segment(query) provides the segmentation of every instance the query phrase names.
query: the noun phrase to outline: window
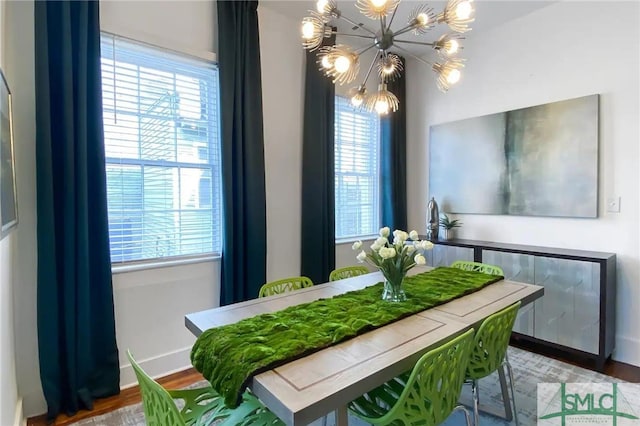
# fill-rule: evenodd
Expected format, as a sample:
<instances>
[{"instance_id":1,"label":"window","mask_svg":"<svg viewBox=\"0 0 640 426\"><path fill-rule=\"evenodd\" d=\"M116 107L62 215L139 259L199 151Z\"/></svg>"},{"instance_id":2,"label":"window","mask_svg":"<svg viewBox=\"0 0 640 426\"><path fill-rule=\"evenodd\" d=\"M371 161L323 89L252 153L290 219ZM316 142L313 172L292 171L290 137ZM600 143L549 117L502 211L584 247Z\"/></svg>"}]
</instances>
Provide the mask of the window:
<instances>
[{"instance_id":1,"label":"window","mask_svg":"<svg viewBox=\"0 0 640 426\"><path fill-rule=\"evenodd\" d=\"M335 120L335 205L336 238L343 239L377 234L380 220L379 195L379 165L380 121L378 115L370 112L355 110L350 104L348 100L342 97L336 97Z\"/></svg>"},{"instance_id":2,"label":"window","mask_svg":"<svg viewBox=\"0 0 640 426\"><path fill-rule=\"evenodd\" d=\"M111 257L113 263L179 256L219 253L221 249L221 188L218 89L218 73L215 64L104 34L101 39L103 106L109 226Z\"/></svg>"}]
</instances>

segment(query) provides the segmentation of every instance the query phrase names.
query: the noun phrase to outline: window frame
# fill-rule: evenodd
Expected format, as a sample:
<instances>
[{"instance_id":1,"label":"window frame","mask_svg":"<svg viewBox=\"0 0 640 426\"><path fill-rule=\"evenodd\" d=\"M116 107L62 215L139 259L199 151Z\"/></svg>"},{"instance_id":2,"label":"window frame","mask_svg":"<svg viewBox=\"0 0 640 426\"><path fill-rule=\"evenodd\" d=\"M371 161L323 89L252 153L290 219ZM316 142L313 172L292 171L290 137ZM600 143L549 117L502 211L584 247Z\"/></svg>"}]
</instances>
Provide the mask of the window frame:
<instances>
[{"instance_id":1,"label":"window frame","mask_svg":"<svg viewBox=\"0 0 640 426\"><path fill-rule=\"evenodd\" d=\"M337 244L351 242L359 240L375 239L379 230L381 221L381 142L381 121L379 116L373 112L370 113L359 108L352 107L348 98L336 94L335 99L334 139L334 161L335 215L335 240ZM338 143L339 142L338 133L339 128L338 121L338 112L344 108L339 108L339 103L352 109L355 114L366 114L376 118L376 128L377 140L375 156L375 173L366 174L366 176L373 176L374 179L373 200L371 204L372 208L372 226L371 233L364 233L357 235L338 235L338 190L337 188L339 175L353 175L353 173L338 171L337 153L339 148Z\"/></svg>"},{"instance_id":2,"label":"window frame","mask_svg":"<svg viewBox=\"0 0 640 426\"><path fill-rule=\"evenodd\" d=\"M100 31L101 43L104 43L103 38L111 38L115 44L118 39L158 55L165 53L170 57L166 64L183 57L186 67L190 63L201 63L203 69L211 69L214 73L212 79L213 85L209 85L206 91L208 97L214 99L208 104L215 118L206 120L184 118L175 113L174 117L184 120L188 123L200 121L207 130L206 146L208 147L208 157L205 162L192 162L180 160L176 151L175 161L158 159L143 158L140 153L137 158L108 156L105 142L105 172L109 165L121 166L126 165L139 166L142 173L141 178L144 183L144 166L165 167L178 173L178 182L181 178L181 170L194 168L210 171L211 196L210 207L205 209L211 211L212 233L212 250L203 252L114 261L111 246L111 232L109 236L112 273L119 273L163 267L200 263L220 259L222 254L224 226L222 191L222 161L219 68L216 61L118 35L105 31ZM141 67L172 74L175 81L176 75L204 81L198 73L190 73L182 68L179 73L169 65L141 60L132 62L128 59L124 62L138 66L138 79ZM137 112L126 109L118 109L117 105L108 105L102 100L102 114L114 116L124 114L138 119L138 133L140 129L139 120L146 115L138 108ZM114 61L109 72L116 73L115 64L114 56L104 56L101 52L101 77L103 78L104 59ZM186 208L179 204L176 208L161 210L165 212L194 212L200 210ZM178 144L178 120L175 120L173 140ZM140 214L145 215L143 186ZM138 135L138 150L142 149L140 135ZM128 57L135 52L134 47L126 53ZM161 120L170 121L172 116L168 115ZM182 188L178 188L177 195L180 200ZM138 80L137 89L140 94L140 80ZM137 242L142 244L144 238L138 238ZM184 226L181 218L180 230ZM193 141L192 146L197 147L197 143ZM109 201L107 197L107 206L109 209ZM219 222L216 227L216 216ZM136 100L140 104L140 96ZM103 88L100 93L105 94ZM217 229L219 236L215 235Z\"/></svg>"}]
</instances>

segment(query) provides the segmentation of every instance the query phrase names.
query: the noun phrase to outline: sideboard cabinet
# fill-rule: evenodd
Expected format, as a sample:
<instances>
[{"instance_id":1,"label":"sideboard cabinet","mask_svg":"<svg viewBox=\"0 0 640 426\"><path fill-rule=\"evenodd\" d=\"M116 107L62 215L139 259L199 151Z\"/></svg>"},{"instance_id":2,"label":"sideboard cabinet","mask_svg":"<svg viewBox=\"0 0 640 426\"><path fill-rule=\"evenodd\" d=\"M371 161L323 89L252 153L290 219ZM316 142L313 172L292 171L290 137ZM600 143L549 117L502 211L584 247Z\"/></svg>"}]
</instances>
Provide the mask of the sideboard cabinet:
<instances>
[{"instance_id":1,"label":"sideboard cabinet","mask_svg":"<svg viewBox=\"0 0 640 426\"><path fill-rule=\"evenodd\" d=\"M583 365L602 371L614 348L615 330L616 254L609 253L509 244L480 241L455 239L447 241L433 241L435 246L427 255L427 264L434 266L446 266L457 260L471 260L500 266L504 271L505 279L544 286L545 292L542 298L520 309L512 336L512 343L545 353L550 353L574 361L583 361Z\"/></svg>"}]
</instances>

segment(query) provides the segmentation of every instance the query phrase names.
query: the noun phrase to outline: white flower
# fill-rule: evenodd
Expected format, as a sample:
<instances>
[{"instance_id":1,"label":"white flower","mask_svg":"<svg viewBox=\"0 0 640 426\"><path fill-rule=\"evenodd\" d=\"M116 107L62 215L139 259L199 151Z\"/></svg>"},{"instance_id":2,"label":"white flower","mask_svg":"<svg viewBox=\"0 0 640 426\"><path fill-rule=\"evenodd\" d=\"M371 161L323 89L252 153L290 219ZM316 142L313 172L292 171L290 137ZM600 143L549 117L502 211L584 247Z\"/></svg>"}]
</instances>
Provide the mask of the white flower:
<instances>
[{"instance_id":1,"label":"white flower","mask_svg":"<svg viewBox=\"0 0 640 426\"><path fill-rule=\"evenodd\" d=\"M409 254L413 253L416 249L416 247L412 244L408 244L406 248L407 248L407 253Z\"/></svg>"},{"instance_id":2,"label":"white flower","mask_svg":"<svg viewBox=\"0 0 640 426\"><path fill-rule=\"evenodd\" d=\"M378 237L375 241L371 246L371 249L375 251L377 251L388 243L388 239L384 237Z\"/></svg>"},{"instance_id":3,"label":"white flower","mask_svg":"<svg viewBox=\"0 0 640 426\"><path fill-rule=\"evenodd\" d=\"M427 240L423 240L416 243L417 248L424 250L429 250L433 248L433 243Z\"/></svg>"},{"instance_id":4,"label":"white flower","mask_svg":"<svg viewBox=\"0 0 640 426\"><path fill-rule=\"evenodd\" d=\"M390 232L390 228L388 227L384 227L379 230L379 234L381 237L385 237L385 238L389 236Z\"/></svg>"},{"instance_id":5,"label":"white flower","mask_svg":"<svg viewBox=\"0 0 640 426\"><path fill-rule=\"evenodd\" d=\"M364 250L362 250L356 257L357 260L362 263L363 262L364 262L367 257L367 256Z\"/></svg>"},{"instance_id":6,"label":"white flower","mask_svg":"<svg viewBox=\"0 0 640 426\"><path fill-rule=\"evenodd\" d=\"M396 256L396 252L395 248L391 247L381 247L378 253L383 259L390 259Z\"/></svg>"},{"instance_id":7,"label":"white flower","mask_svg":"<svg viewBox=\"0 0 640 426\"><path fill-rule=\"evenodd\" d=\"M417 254L414 258L415 263L418 265L422 265L426 264L426 260L424 256L421 254Z\"/></svg>"},{"instance_id":8,"label":"white flower","mask_svg":"<svg viewBox=\"0 0 640 426\"><path fill-rule=\"evenodd\" d=\"M394 237L393 242L394 245L398 245L402 246L407 239L409 238L409 234L403 231L399 230L395 230L393 233Z\"/></svg>"},{"instance_id":9,"label":"white flower","mask_svg":"<svg viewBox=\"0 0 640 426\"><path fill-rule=\"evenodd\" d=\"M409 234L409 238L414 241L418 240L419 236L416 230L412 230Z\"/></svg>"},{"instance_id":10,"label":"white flower","mask_svg":"<svg viewBox=\"0 0 640 426\"><path fill-rule=\"evenodd\" d=\"M361 248L362 246L362 241L355 241L352 246L352 250L357 250Z\"/></svg>"}]
</instances>

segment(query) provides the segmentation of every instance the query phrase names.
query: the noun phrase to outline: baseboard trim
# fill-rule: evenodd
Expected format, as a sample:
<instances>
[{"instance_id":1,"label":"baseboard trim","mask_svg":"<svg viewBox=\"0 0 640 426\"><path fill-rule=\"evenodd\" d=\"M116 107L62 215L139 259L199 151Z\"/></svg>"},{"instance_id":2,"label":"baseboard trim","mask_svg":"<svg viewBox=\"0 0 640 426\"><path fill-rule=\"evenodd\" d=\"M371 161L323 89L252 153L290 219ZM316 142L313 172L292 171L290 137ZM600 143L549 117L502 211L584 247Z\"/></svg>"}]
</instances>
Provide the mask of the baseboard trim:
<instances>
[{"instance_id":1,"label":"baseboard trim","mask_svg":"<svg viewBox=\"0 0 640 426\"><path fill-rule=\"evenodd\" d=\"M14 422L14 426L26 426L26 418L24 417L23 406L23 399L21 398L20 397L16 403L15 412Z\"/></svg>"},{"instance_id":2,"label":"baseboard trim","mask_svg":"<svg viewBox=\"0 0 640 426\"><path fill-rule=\"evenodd\" d=\"M185 370L192 367L190 360L191 347L187 347L181 349L145 359L138 359L135 353L132 354L138 363L147 374L153 378L157 378L167 376L171 374ZM120 367L120 385L121 389L125 389L137 385L137 380L131 364L128 363Z\"/></svg>"},{"instance_id":3,"label":"baseboard trim","mask_svg":"<svg viewBox=\"0 0 640 426\"><path fill-rule=\"evenodd\" d=\"M616 361L640 367L640 339L618 335L616 338L616 346L612 358Z\"/></svg>"}]
</instances>

